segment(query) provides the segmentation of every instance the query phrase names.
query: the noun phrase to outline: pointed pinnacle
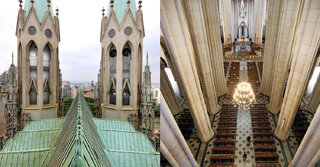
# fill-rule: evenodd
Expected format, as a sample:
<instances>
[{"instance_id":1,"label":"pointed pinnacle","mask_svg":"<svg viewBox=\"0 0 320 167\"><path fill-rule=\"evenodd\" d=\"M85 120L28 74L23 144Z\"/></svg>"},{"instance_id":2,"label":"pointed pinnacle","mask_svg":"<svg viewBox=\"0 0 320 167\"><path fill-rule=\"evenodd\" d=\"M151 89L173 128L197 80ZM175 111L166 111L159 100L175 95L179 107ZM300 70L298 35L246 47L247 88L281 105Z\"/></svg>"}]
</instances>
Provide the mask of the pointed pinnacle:
<instances>
[{"instance_id":1,"label":"pointed pinnacle","mask_svg":"<svg viewBox=\"0 0 320 167\"><path fill-rule=\"evenodd\" d=\"M147 51L146 61L146 65L148 65L148 53Z\"/></svg>"},{"instance_id":2,"label":"pointed pinnacle","mask_svg":"<svg viewBox=\"0 0 320 167\"><path fill-rule=\"evenodd\" d=\"M14 55L12 50L12 64L14 64Z\"/></svg>"}]
</instances>

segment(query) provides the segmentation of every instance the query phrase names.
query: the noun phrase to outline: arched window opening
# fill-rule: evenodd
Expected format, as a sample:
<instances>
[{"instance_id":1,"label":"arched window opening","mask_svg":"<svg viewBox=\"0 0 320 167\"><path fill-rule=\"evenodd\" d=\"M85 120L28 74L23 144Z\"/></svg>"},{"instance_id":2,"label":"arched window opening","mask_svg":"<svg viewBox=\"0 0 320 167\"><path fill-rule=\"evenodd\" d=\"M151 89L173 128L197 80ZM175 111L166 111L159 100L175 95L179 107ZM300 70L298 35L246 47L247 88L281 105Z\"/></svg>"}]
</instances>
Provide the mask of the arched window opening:
<instances>
[{"instance_id":1,"label":"arched window opening","mask_svg":"<svg viewBox=\"0 0 320 167\"><path fill-rule=\"evenodd\" d=\"M113 45L112 44L109 50L109 54L110 58L109 56L110 70L110 79L114 78L115 81L116 79L116 74L117 58L117 51L115 46Z\"/></svg>"},{"instance_id":2,"label":"arched window opening","mask_svg":"<svg viewBox=\"0 0 320 167\"><path fill-rule=\"evenodd\" d=\"M130 105L130 93L128 85L126 83L126 85L123 91L122 96L122 104L125 105Z\"/></svg>"},{"instance_id":3,"label":"arched window opening","mask_svg":"<svg viewBox=\"0 0 320 167\"><path fill-rule=\"evenodd\" d=\"M49 104L50 102L50 91L49 87L48 82L46 82L43 94L43 104Z\"/></svg>"},{"instance_id":4,"label":"arched window opening","mask_svg":"<svg viewBox=\"0 0 320 167\"><path fill-rule=\"evenodd\" d=\"M30 46L29 51L29 64L30 68L29 75L29 80L31 81L33 78L36 82L37 80L37 67L38 55L38 51L37 47L33 42Z\"/></svg>"},{"instance_id":5,"label":"arched window opening","mask_svg":"<svg viewBox=\"0 0 320 167\"><path fill-rule=\"evenodd\" d=\"M108 103L115 105L116 103L116 92L113 84L112 84L109 94L110 102Z\"/></svg>"},{"instance_id":6,"label":"arched window opening","mask_svg":"<svg viewBox=\"0 0 320 167\"><path fill-rule=\"evenodd\" d=\"M128 79L130 82L130 68L131 52L131 48L129 44L127 43L126 43L122 51L123 58L122 56L123 64L123 73L122 75L123 83L125 79Z\"/></svg>"},{"instance_id":7,"label":"arched window opening","mask_svg":"<svg viewBox=\"0 0 320 167\"><path fill-rule=\"evenodd\" d=\"M44 84L43 99L43 104L49 104L50 102L50 96L51 94L49 89L50 73L51 54L51 50L49 46L47 45L46 45L43 52L43 80Z\"/></svg>"},{"instance_id":8,"label":"arched window opening","mask_svg":"<svg viewBox=\"0 0 320 167\"><path fill-rule=\"evenodd\" d=\"M36 84L35 86L37 79L37 75L38 53L38 49L35 43L32 43L29 48L29 79L31 86L29 92L29 103L32 105L36 105L37 103L37 95Z\"/></svg>"},{"instance_id":9,"label":"arched window opening","mask_svg":"<svg viewBox=\"0 0 320 167\"><path fill-rule=\"evenodd\" d=\"M37 103L37 92L34 82L31 82L31 87L29 93L29 100L31 105L36 105Z\"/></svg>"}]
</instances>

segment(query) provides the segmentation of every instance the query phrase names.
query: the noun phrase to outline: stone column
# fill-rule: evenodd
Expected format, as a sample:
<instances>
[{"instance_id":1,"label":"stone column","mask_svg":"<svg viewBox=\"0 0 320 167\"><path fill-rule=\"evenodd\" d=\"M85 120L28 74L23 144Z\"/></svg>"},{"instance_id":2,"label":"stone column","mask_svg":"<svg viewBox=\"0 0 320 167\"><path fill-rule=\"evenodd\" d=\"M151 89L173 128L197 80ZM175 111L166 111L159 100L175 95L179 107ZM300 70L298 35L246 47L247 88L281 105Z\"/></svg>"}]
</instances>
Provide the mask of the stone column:
<instances>
[{"instance_id":1,"label":"stone column","mask_svg":"<svg viewBox=\"0 0 320 167\"><path fill-rule=\"evenodd\" d=\"M160 119L161 137L161 144L160 149L162 154L166 157L170 164L174 166L193 167L197 167L198 165L185 140L179 128L174 119L168 106L167 105L166 101L163 97L161 93L160 95L160 101L161 99L160 107L161 121Z\"/></svg>"},{"instance_id":2,"label":"stone column","mask_svg":"<svg viewBox=\"0 0 320 167\"><path fill-rule=\"evenodd\" d=\"M276 41L276 49L274 55L276 60L273 62L274 68L274 74L273 78L271 95L270 102L268 106L269 111L275 114L279 112L281 105L284 89L285 84L288 76L288 71L293 53L294 47L294 43L298 28L298 22L301 15L301 11L302 1L298 0L284 0L284 4L282 10L283 13L280 16L281 19L279 23L279 31L278 37Z\"/></svg>"},{"instance_id":3,"label":"stone column","mask_svg":"<svg viewBox=\"0 0 320 167\"><path fill-rule=\"evenodd\" d=\"M262 35L263 31L264 17L265 10L266 0L255 0L254 3L254 21L252 27L253 25L253 39L254 43L260 46L262 46Z\"/></svg>"},{"instance_id":4,"label":"stone column","mask_svg":"<svg viewBox=\"0 0 320 167\"><path fill-rule=\"evenodd\" d=\"M277 55L275 53L276 48L276 44L279 28L280 18L282 5L282 1L278 0L269 0L267 6L268 4L268 15L266 21L266 30L264 59L263 62L263 66L262 79L260 91L264 94L268 96L272 95L271 94L273 79L274 69L275 59Z\"/></svg>"},{"instance_id":5,"label":"stone column","mask_svg":"<svg viewBox=\"0 0 320 167\"><path fill-rule=\"evenodd\" d=\"M185 8L185 12L187 17L187 22L189 26L190 30L192 45L194 52L194 57L196 64L197 70L198 72L205 103L208 111L210 114L214 114L219 111L219 107L218 103L216 90L218 90L218 84L216 84L214 78L215 76L213 72L215 69L213 62L214 61L210 55L209 40L207 33L206 26L205 22L207 18L202 7L202 3L199 1L184 1ZM222 51L221 54L216 56L222 56ZM221 41L219 46L221 49Z\"/></svg>"},{"instance_id":6,"label":"stone column","mask_svg":"<svg viewBox=\"0 0 320 167\"><path fill-rule=\"evenodd\" d=\"M292 161L290 162L289 167L313 167L318 163L320 156L320 134L318 131L320 127L320 106L319 106L316 113L313 118L305 135L295 155Z\"/></svg>"},{"instance_id":7,"label":"stone column","mask_svg":"<svg viewBox=\"0 0 320 167\"><path fill-rule=\"evenodd\" d=\"M286 90L284 99L281 107L281 111L275 131L275 135L282 140L286 140L288 136L291 127L295 118L300 99L303 96L305 85L308 84L308 77L312 70L312 65L315 60L319 48L320 38L320 20L318 19L320 16L319 9L320 11L320 2L317 0L307 0L300 6L303 7L301 18L299 21L298 33L296 38L295 45L293 49L293 56Z\"/></svg>"},{"instance_id":8,"label":"stone column","mask_svg":"<svg viewBox=\"0 0 320 167\"><path fill-rule=\"evenodd\" d=\"M179 165L177 161L175 160L173 156L168 149L163 143L160 138L160 151L161 153L173 167L179 167Z\"/></svg>"},{"instance_id":9,"label":"stone column","mask_svg":"<svg viewBox=\"0 0 320 167\"><path fill-rule=\"evenodd\" d=\"M217 1L207 0L202 0L202 7L204 14L204 18L206 27L210 57L213 69L212 73L214 77L214 81L216 90L216 96L220 96L226 93L227 91L226 78L225 80L223 61L223 56L222 45L220 36L221 36L219 16L218 10L217 5L218 7Z\"/></svg>"},{"instance_id":10,"label":"stone column","mask_svg":"<svg viewBox=\"0 0 320 167\"><path fill-rule=\"evenodd\" d=\"M231 0L220 0L222 15L223 28L224 44L230 44L232 43L234 38L233 31L233 19L232 15Z\"/></svg>"},{"instance_id":11,"label":"stone column","mask_svg":"<svg viewBox=\"0 0 320 167\"><path fill-rule=\"evenodd\" d=\"M182 2L179 0L161 0L161 30L169 50L171 56L176 68L176 70L182 83L183 88L191 110L191 114L197 130L199 138L204 142L208 141L213 135L208 114L199 80L199 76L196 67L194 58L194 54L192 46L189 28L186 22L186 18Z\"/></svg>"},{"instance_id":12,"label":"stone column","mask_svg":"<svg viewBox=\"0 0 320 167\"><path fill-rule=\"evenodd\" d=\"M305 108L305 110L307 110L313 113L315 113L316 110L320 103L320 77L318 77L318 78L315 85L308 102Z\"/></svg>"}]
</instances>

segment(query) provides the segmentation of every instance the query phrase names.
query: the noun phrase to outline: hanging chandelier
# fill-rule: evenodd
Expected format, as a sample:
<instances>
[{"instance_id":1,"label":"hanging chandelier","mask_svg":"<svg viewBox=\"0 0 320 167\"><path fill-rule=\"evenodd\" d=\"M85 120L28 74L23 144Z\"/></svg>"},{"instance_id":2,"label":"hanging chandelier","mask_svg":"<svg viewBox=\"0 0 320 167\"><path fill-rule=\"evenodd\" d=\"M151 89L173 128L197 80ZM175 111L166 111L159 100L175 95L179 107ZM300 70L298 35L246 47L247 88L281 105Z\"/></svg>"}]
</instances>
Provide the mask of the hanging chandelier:
<instances>
[{"instance_id":1,"label":"hanging chandelier","mask_svg":"<svg viewBox=\"0 0 320 167\"><path fill-rule=\"evenodd\" d=\"M233 100L236 107L237 105L239 109L249 109L250 105L255 101L255 96L252 89L250 84L246 82L242 82L238 84L236 89L233 95Z\"/></svg>"}]
</instances>

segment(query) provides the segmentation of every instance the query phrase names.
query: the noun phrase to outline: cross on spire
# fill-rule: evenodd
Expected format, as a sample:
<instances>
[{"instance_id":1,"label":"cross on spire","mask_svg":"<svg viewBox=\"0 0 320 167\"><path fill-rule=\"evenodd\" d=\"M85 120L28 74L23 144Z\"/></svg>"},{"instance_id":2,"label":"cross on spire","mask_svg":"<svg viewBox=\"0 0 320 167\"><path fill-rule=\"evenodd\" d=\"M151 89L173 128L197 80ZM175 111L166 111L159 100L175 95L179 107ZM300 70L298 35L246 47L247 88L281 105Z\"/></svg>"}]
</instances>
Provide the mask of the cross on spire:
<instances>
[{"instance_id":1,"label":"cross on spire","mask_svg":"<svg viewBox=\"0 0 320 167\"><path fill-rule=\"evenodd\" d=\"M23 1L21 0L19 0L19 5L20 9L22 9L22 5Z\"/></svg>"},{"instance_id":2,"label":"cross on spire","mask_svg":"<svg viewBox=\"0 0 320 167\"><path fill-rule=\"evenodd\" d=\"M33 7L34 1L34 0L31 0L32 5Z\"/></svg>"},{"instance_id":3,"label":"cross on spire","mask_svg":"<svg viewBox=\"0 0 320 167\"><path fill-rule=\"evenodd\" d=\"M142 5L142 0L139 0L138 4L139 2L139 10L140 10L142 6L141 3Z\"/></svg>"},{"instance_id":4,"label":"cross on spire","mask_svg":"<svg viewBox=\"0 0 320 167\"><path fill-rule=\"evenodd\" d=\"M57 18L59 15L59 10L57 6L56 13Z\"/></svg>"},{"instance_id":5,"label":"cross on spire","mask_svg":"<svg viewBox=\"0 0 320 167\"><path fill-rule=\"evenodd\" d=\"M51 5L50 6L51 0L47 0L47 5L49 9Z\"/></svg>"},{"instance_id":6,"label":"cross on spire","mask_svg":"<svg viewBox=\"0 0 320 167\"><path fill-rule=\"evenodd\" d=\"M102 13L103 18L105 15L105 10L103 6Z\"/></svg>"},{"instance_id":7,"label":"cross on spire","mask_svg":"<svg viewBox=\"0 0 320 167\"><path fill-rule=\"evenodd\" d=\"M130 3L130 0L127 0L127 4L129 7Z\"/></svg>"},{"instance_id":8,"label":"cross on spire","mask_svg":"<svg viewBox=\"0 0 320 167\"><path fill-rule=\"evenodd\" d=\"M114 4L114 0L111 0L110 2L110 6L112 10L114 6L113 2Z\"/></svg>"}]
</instances>

